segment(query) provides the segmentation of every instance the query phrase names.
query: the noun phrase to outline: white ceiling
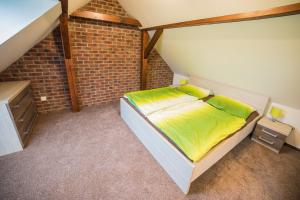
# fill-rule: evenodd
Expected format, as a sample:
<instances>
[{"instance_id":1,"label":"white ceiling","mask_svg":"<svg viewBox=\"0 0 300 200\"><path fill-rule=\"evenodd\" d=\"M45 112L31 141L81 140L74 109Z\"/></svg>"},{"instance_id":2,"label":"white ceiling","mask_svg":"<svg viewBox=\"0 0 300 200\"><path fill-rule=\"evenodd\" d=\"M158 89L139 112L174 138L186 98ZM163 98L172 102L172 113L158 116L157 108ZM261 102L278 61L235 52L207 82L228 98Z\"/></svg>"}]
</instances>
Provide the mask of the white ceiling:
<instances>
[{"instance_id":1,"label":"white ceiling","mask_svg":"<svg viewBox=\"0 0 300 200\"><path fill-rule=\"evenodd\" d=\"M299 2L299 0L278 0L274 1L266 0L202 0L118 0L119 2L128 13L128 14L137 19L141 22L144 27L159 25L196 19L223 15L241 12L252 11L260 9L265 9L288 4L295 3Z\"/></svg>"}]
</instances>

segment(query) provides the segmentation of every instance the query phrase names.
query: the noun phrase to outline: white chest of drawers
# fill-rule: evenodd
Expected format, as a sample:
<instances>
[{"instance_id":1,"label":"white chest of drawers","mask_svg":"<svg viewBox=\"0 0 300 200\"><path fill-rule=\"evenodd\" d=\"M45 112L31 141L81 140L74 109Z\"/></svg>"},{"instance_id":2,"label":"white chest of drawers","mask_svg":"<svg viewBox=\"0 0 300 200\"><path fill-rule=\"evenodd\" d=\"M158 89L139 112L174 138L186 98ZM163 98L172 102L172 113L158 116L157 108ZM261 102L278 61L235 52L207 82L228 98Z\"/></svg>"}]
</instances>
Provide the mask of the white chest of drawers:
<instances>
[{"instance_id":1,"label":"white chest of drawers","mask_svg":"<svg viewBox=\"0 0 300 200\"><path fill-rule=\"evenodd\" d=\"M30 81L14 81L10 82L0 82L0 156L15 152L22 150L25 146L28 140L33 127L37 117L37 112L36 107L33 101L30 85Z\"/></svg>"}]
</instances>

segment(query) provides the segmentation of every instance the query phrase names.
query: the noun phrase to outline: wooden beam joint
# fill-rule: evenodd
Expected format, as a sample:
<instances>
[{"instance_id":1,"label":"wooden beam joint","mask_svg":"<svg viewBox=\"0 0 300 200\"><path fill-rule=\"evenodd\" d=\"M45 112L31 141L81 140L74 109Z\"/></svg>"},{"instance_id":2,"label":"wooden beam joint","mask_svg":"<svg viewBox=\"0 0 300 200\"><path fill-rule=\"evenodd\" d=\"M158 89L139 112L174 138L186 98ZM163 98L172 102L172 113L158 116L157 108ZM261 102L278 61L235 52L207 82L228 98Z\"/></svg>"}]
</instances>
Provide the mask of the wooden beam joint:
<instances>
[{"instance_id":1,"label":"wooden beam joint","mask_svg":"<svg viewBox=\"0 0 300 200\"><path fill-rule=\"evenodd\" d=\"M145 50L144 57L146 59L148 58L150 54L156 43L160 37L163 32L163 29L158 29L154 34L151 40L147 46Z\"/></svg>"}]
</instances>

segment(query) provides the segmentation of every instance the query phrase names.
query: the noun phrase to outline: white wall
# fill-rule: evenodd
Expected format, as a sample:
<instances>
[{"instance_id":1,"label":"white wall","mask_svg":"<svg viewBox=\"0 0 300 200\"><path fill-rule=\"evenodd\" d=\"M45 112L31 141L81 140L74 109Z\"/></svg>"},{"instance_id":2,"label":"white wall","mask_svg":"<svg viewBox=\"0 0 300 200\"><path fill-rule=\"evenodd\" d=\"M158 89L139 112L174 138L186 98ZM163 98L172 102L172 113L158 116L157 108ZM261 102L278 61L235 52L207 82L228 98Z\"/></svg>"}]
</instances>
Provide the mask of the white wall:
<instances>
[{"instance_id":1,"label":"white wall","mask_svg":"<svg viewBox=\"0 0 300 200\"><path fill-rule=\"evenodd\" d=\"M299 109L300 109L300 58L299 54L300 50L300 15L254 21L223 24L167 30L165 30L157 45L157 49L160 54L171 67L174 72L185 75L193 74L209 79L216 80L250 90L265 94L271 97L273 101Z\"/></svg>"}]
</instances>

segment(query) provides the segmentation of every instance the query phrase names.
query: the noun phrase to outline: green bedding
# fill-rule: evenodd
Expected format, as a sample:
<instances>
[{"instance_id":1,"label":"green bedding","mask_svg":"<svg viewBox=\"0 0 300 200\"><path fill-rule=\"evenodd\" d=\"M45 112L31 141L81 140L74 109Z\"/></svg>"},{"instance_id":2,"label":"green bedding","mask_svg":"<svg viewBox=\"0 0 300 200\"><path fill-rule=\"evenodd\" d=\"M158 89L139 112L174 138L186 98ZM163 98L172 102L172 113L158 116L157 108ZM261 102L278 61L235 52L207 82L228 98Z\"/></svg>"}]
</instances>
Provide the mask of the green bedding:
<instances>
[{"instance_id":1,"label":"green bedding","mask_svg":"<svg viewBox=\"0 0 300 200\"><path fill-rule=\"evenodd\" d=\"M217 144L241 128L246 123L245 119L234 116L201 101L194 101L180 104L152 113L147 118L154 124L170 139L181 149L188 158L195 162L199 160L212 148Z\"/></svg>"},{"instance_id":2,"label":"green bedding","mask_svg":"<svg viewBox=\"0 0 300 200\"><path fill-rule=\"evenodd\" d=\"M233 115L239 117L246 119L248 118L248 117L255 109L248 105L244 103L228 97L222 95L218 95L211 98L207 101L207 103L217 108Z\"/></svg>"},{"instance_id":3,"label":"green bedding","mask_svg":"<svg viewBox=\"0 0 300 200\"><path fill-rule=\"evenodd\" d=\"M155 89L150 90L138 91L126 93L125 96L129 101L145 115L147 115L159 110L164 109L168 107L173 106L179 103L189 102L193 101L198 100L198 98L194 96L189 95L181 91L174 87L165 87L161 88Z\"/></svg>"}]
</instances>

